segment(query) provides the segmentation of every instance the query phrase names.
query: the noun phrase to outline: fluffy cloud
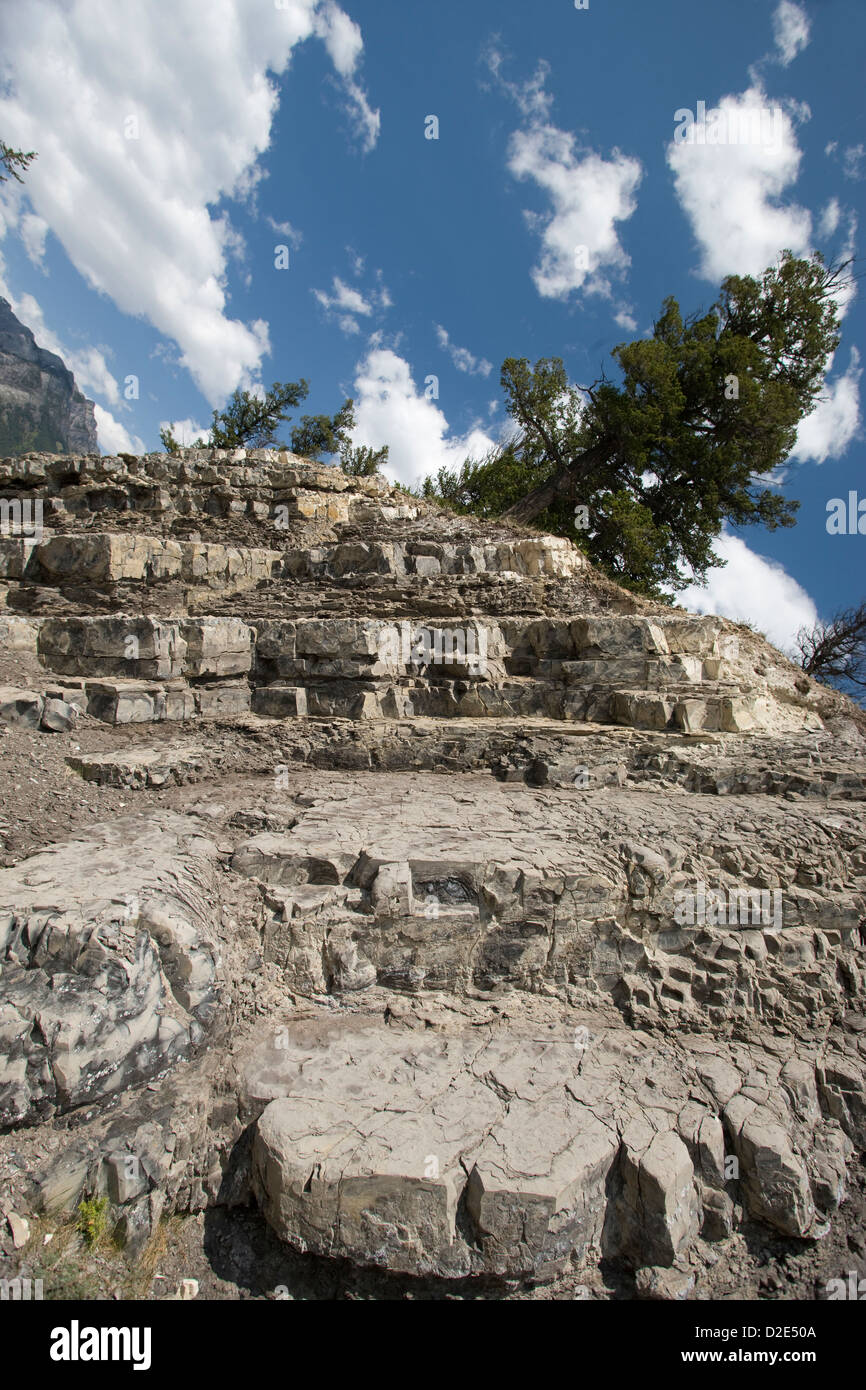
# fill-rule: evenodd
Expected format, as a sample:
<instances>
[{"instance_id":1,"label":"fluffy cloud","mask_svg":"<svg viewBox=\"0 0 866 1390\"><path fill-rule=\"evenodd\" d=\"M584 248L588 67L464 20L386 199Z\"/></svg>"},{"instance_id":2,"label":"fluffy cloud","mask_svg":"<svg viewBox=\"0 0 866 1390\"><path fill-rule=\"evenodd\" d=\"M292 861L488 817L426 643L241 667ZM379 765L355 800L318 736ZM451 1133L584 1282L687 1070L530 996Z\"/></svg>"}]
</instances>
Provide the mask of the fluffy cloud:
<instances>
[{"instance_id":1,"label":"fluffy cloud","mask_svg":"<svg viewBox=\"0 0 866 1390\"><path fill-rule=\"evenodd\" d=\"M798 54L808 45L810 32L810 23L804 8L793 0L781 0L773 15L773 34L779 60L783 66L788 66Z\"/></svg>"},{"instance_id":2,"label":"fluffy cloud","mask_svg":"<svg viewBox=\"0 0 866 1390\"><path fill-rule=\"evenodd\" d=\"M316 299L328 313L336 313L341 329L348 334L355 334L361 330L356 316L370 316L373 311L373 306L359 291L346 285L335 275L331 294L318 290L313 291Z\"/></svg>"},{"instance_id":3,"label":"fluffy cloud","mask_svg":"<svg viewBox=\"0 0 866 1390\"><path fill-rule=\"evenodd\" d=\"M862 374L859 352L852 346L848 370L826 387L814 411L803 419L798 429L797 441L790 457L803 461L823 462L828 458L838 458L845 452L857 433L860 426L859 381Z\"/></svg>"},{"instance_id":4,"label":"fluffy cloud","mask_svg":"<svg viewBox=\"0 0 866 1390\"><path fill-rule=\"evenodd\" d=\"M829 238L837 231L841 218L841 208L837 197L832 197L822 211L819 227L819 233L824 238Z\"/></svg>"},{"instance_id":5,"label":"fluffy cloud","mask_svg":"<svg viewBox=\"0 0 866 1390\"><path fill-rule=\"evenodd\" d=\"M360 28L331 0L324 0L315 16L314 31L317 37L323 39L330 58L343 83L350 115L365 152L369 152L377 142L380 131L380 112L371 108L363 89L354 76L363 51L363 42Z\"/></svg>"},{"instance_id":6,"label":"fluffy cloud","mask_svg":"<svg viewBox=\"0 0 866 1390\"><path fill-rule=\"evenodd\" d=\"M355 387L356 428L353 437L354 443L371 447L389 446L388 475L406 484L415 484L428 474L435 474L441 467L456 468L469 456L482 457L493 445L495 441L477 426L461 436L453 436L443 411L415 385L408 362L390 349L374 347L358 366Z\"/></svg>"},{"instance_id":7,"label":"fluffy cloud","mask_svg":"<svg viewBox=\"0 0 866 1390\"><path fill-rule=\"evenodd\" d=\"M725 567L709 571L707 586L692 585L677 595L676 602L698 613L721 615L736 621L750 622L782 650L791 651L797 631L803 626L811 626L817 619L816 605L806 591L778 564L755 553L738 537L723 532L713 546L719 558L727 562Z\"/></svg>"},{"instance_id":8,"label":"fluffy cloud","mask_svg":"<svg viewBox=\"0 0 866 1390\"><path fill-rule=\"evenodd\" d=\"M442 325L434 324L439 345L442 350L447 352L457 370L470 375L480 375L485 378L489 376L493 368L493 364L484 358L479 359L466 348L461 348L451 342L449 333Z\"/></svg>"},{"instance_id":9,"label":"fluffy cloud","mask_svg":"<svg viewBox=\"0 0 866 1390\"><path fill-rule=\"evenodd\" d=\"M753 86L743 94L724 96L716 108L720 113L716 129L727 137L724 143L700 143L697 123L689 134L684 122L679 133L690 138L671 139L666 160L673 173L676 195L691 224L701 255L700 274L715 281L731 273L758 274L777 259L784 247L798 255L810 253L812 227L810 211L796 204L779 202L786 188L797 179L801 157L794 125L803 112L770 105L760 86ZM710 134L709 126L704 126L704 137Z\"/></svg>"},{"instance_id":10,"label":"fluffy cloud","mask_svg":"<svg viewBox=\"0 0 866 1390\"><path fill-rule=\"evenodd\" d=\"M628 332L634 333L637 329L637 321L627 308L620 308L614 316L614 320L618 326Z\"/></svg>"},{"instance_id":11,"label":"fluffy cloud","mask_svg":"<svg viewBox=\"0 0 866 1390\"><path fill-rule=\"evenodd\" d=\"M623 276L631 260L620 244L615 224L632 216L636 208L635 192L643 174L640 162L614 149L609 159L579 147L574 135L553 125L549 120L553 99L545 85L550 70L547 62L539 62L532 77L522 84L508 81L504 74L505 55L494 44L483 56L496 85L513 101L527 122L524 128L511 134L508 152L508 168L516 179L534 181L547 196L551 208L545 213L524 212L529 225L541 238L541 256L531 275L541 297L564 300L577 291L611 297L611 276Z\"/></svg>"},{"instance_id":12,"label":"fluffy cloud","mask_svg":"<svg viewBox=\"0 0 866 1390\"><path fill-rule=\"evenodd\" d=\"M34 265L41 269L44 261L46 236L49 229L47 223L40 217L28 213L21 218L20 229L20 234L27 256Z\"/></svg>"},{"instance_id":13,"label":"fluffy cloud","mask_svg":"<svg viewBox=\"0 0 866 1390\"><path fill-rule=\"evenodd\" d=\"M143 454L146 450L145 444L138 436L130 434L122 423L117 420L108 410L96 403L94 410L97 428L98 442L102 450L109 454L124 452L137 455Z\"/></svg>"},{"instance_id":14,"label":"fluffy cloud","mask_svg":"<svg viewBox=\"0 0 866 1390\"><path fill-rule=\"evenodd\" d=\"M37 269L45 271L44 262L48 224L41 218L32 213L25 211L24 194L20 186L8 183L5 188L0 189L0 240L4 239L10 232L16 232L24 247L27 257ZM5 263L0 263L0 271L5 267Z\"/></svg>"},{"instance_id":15,"label":"fluffy cloud","mask_svg":"<svg viewBox=\"0 0 866 1390\"><path fill-rule=\"evenodd\" d=\"M354 73L363 50L363 42L360 28L331 0L327 0L319 8L314 20L314 33L323 40L330 58L341 78L350 78Z\"/></svg>"},{"instance_id":16,"label":"fluffy cloud","mask_svg":"<svg viewBox=\"0 0 866 1390\"><path fill-rule=\"evenodd\" d=\"M181 420L160 422L160 430L169 427L180 446L192 446L199 438L208 439L210 432L211 425L201 425L190 418Z\"/></svg>"},{"instance_id":17,"label":"fluffy cloud","mask_svg":"<svg viewBox=\"0 0 866 1390\"><path fill-rule=\"evenodd\" d=\"M226 258L239 248L227 218L210 210L220 199L247 196L259 178L257 159L268 147L279 93L270 75L282 75L297 44L315 36L325 43L353 111L353 126L365 147L375 140L379 125L357 81L361 34L333 0L291 0L262 4L254 0L211 0L204 13L198 0L162 0L129 7L107 0L29 0L26 6L0 7L0 79L6 82L0 101L0 127L8 144L40 152L28 175L26 190L36 216L47 223L82 276L127 314L144 317L179 346L183 362L208 400L217 405L239 384L250 384L269 346L267 325L260 320L247 324L227 315Z\"/></svg>"},{"instance_id":18,"label":"fluffy cloud","mask_svg":"<svg viewBox=\"0 0 866 1390\"><path fill-rule=\"evenodd\" d=\"M563 299L583 288L588 294L611 295L611 275L622 276L631 262L619 241L616 224L632 216L637 206L635 192L642 176L641 162L614 150L609 160L591 151L578 150L574 135L551 125L536 124L511 136L508 169L518 179L531 179L548 195L552 209L546 214L526 213L529 224L541 237L541 256L531 275L541 297Z\"/></svg>"}]
</instances>

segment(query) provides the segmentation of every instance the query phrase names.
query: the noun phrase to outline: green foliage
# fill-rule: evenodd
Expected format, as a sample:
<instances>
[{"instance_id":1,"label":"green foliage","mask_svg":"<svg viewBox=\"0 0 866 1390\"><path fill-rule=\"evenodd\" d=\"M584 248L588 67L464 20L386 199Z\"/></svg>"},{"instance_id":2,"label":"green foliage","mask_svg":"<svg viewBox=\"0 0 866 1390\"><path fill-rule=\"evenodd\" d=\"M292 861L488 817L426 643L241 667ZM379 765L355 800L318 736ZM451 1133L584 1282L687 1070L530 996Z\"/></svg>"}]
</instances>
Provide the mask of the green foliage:
<instances>
[{"instance_id":1,"label":"green foliage","mask_svg":"<svg viewBox=\"0 0 866 1390\"><path fill-rule=\"evenodd\" d=\"M366 446L353 446L350 435L356 424L353 398L348 398L333 418L326 415L304 416L291 434L291 449L295 454L317 461L324 455L338 455L340 468L351 476L369 476L377 472L388 457L388 446L375 450Z\"/></svg>"},{"instance_id":2,"label":"green foliage","mask_svg":"<svg viewBox=\"0 0 866 1390\"><path fill-rule=\"evenodd\" d=\"M223 412L214 410L208 440L199 438L191 447L202 448L210 447L223 449L283 447L277 437L278 426L290 418L289 412L305 399L309 390L308 384L303 378L300 382L283 384L276 382L266 392L256 393L236 388ZM160 440L166 452L176 454L181 447L170 425L160 430ZM313 439L313 417L304 417L307 438ZM315 417L319 421L327 421L329 417Z\"/></svg>"},{"instance_id":3,"label":"green foliage","mask_svg":"<svg viewBox=\"0 0 866 1390\"><path fill-rule=\"evenodd\" d=\"M436 478L426 477L422 483L421 494L428 499L440 499L458 512L470 513L489 518L496 517L524 496L535 475L512 443L490 451L481 461L468 459L455 472L441 467Z\"/></svg>"},{"instance_id":4,"label":"green foliage","mask_svg":"<svg viewBox=\"0 0 866 1390\"><path fill-rule=\"evenodd\" d=\"M25 152L13 149L0 140L0 182L7 181L10 176L20 183L24 182L17 170L26 171L31 163L37 156L35 151Z\"/></svg>"},{"instance_id":5,"label":"green foliage","mask_svg":"<svg viewBox=\"0 0 866 1390\"><path fill-rule=\"evenodd\" d=\"M351 432L355 426L354 401L349 397L333 417L324 414L303 416L291 431L289 446L283 445L277 438L277 427L290 417L288 412L308 396L308 383L303 379L297 383L275 383L262 397L238 388L223 412L214 411L209 440L198 439L192 447L249 448L288 447L294 453L311 460L337 455L344 471L357 476L367 476L378 471L389 455L387 445L379 450L351 444ZM164 451L175 454L181 447L169 425L160 430L160 438Z\"/></svg>"},{"instance_id":6,"label":"green foliage","mask_svg":"<svg viewBox=\"0 0 866 1390\"><path fill-rule=\"evenodd\" d=\"M277 382L261 395L236 388L223 412L214 410L211 429L211 443L214 448L232 449L242 447L257 449L278 446L277 430L280 424L290 418L289 413L307 397L309 390L308 382L303 379L299 382L284 384Z\"/></svg>"},{"instance_id":7,"label":"green foliage","mask_svg":"<svg viewBox=\"0 0 866 1390\"><path fill-rule=\"evenodd\" d=\"M107 1229L108 1197L92 1197L81 1200L77 1209L76 1222L76 1228L82 1236L88 1247L92 1247L98 1244L105 1234Z\"/></svg>"},{"instance_id":8,"label":"green foliage","mask_svg":"<svg viewBox=\"0 0 866 1390\"><path fill-rule=\"evenodd\" d=\"M676 299L667 298L650 337L619 345L611 351L620 373L619 384L603 377L584 391L569 383L561 359L506 359L500 378L516 433L490 455L424 481L423 494L486 517L506 514L573 540L612 578L639 593L664 599L664 589L677 591L718 563L711 548L724 523L793 526L797 504L758 483L783 462L794 446L798 422L815 408L828 361L839 342L836 298L845 268L829 269L818 255L804 261L787 253L760 278L729 276L710 310L683 320ZM588 528L575 527L575 502L588 508Z\"/></svg>"},{"instance_id":9,"label":"green foliage","mask_svg":"<svg viewBox=\"0 0 866 1390\"><path fill-rule=\"evenodd\" d=\"M387 460L389 451L388 446L384 446L377 450L367 446L350 446L340 453L340 467L347 474L351 476L369 476L379 472L381 467Z\"/></svg>"},{"instance_id":10,"label":"green foliage","mask_svg":"<svg viewBox=\"0 0 866 1390\"><path fill-rule=\"evenodd\" d=\"M313 460L319 460L321 456L339 453L350 446L349 434L355 423L353 401L350 397L333 417L322 414L315 416L305 415L291 433L291 450L299 456Z\"/></svg>"}]
</instances>

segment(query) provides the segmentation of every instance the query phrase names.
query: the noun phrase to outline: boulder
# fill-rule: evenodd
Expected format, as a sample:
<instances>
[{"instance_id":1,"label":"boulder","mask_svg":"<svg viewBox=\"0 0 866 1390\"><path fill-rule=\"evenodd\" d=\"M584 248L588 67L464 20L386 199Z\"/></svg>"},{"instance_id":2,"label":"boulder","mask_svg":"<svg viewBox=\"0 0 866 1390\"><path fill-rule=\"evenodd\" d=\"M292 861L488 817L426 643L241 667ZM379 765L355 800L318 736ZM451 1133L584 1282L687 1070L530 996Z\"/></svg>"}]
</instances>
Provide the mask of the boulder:
<instances>
[{"instance_id":1,"label":"boulder","mask_svg":"<svg viewBox=\"0 0 866 1390\"><path fill-rule=\"evenodd\" d=\"M35 691L18 689L8 686L0 686L0 723L18 725L35 729L39 727L45 703L43 695Z\"/></svg>"}]
</instances>

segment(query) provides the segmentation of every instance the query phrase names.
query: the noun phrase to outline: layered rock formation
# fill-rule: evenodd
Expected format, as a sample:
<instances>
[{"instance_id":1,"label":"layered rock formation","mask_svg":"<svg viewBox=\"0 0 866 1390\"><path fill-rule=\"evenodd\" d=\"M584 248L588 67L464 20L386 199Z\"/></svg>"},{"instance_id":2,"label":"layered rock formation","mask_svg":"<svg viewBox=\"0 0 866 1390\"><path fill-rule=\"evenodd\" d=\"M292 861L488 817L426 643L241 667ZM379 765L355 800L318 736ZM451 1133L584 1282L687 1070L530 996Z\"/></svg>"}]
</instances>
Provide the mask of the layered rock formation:
<instances>
[{"instance_id":1,"label":"layered rock formation","mask_svg":"<svg viewBox=\"0 0 866 1390\"><path fill-rule=\"evenodd\" d=\"M37 346L33 332L17 319L8 301L0 297L0 454L19 453L30 449L77 453L98 453L94 406L75 385L74 378L59 356Z\"/></svg>"},{"instance_id":2,"label":"layered rock formation","mask_svg":"<svg viewBox=\"0 0 866 1390\"><path fill-rule=\"evenodd\" d=\"M186 453L140 459L25 457L0 462L0 484L44 505L45 535L0 543L6 746L54 749L58 796L74 779L89 813L55 844L0 870L2 1118L15 1143L0 1142L0 1171L25 1207L70 1209L83 1193L105 1193L129 1250L139 1251L162 1214L254 1206L286 1247L415 1280L581 1281L604 1297L603 1270L617 1268L634 1297L706 1297L741 1241L793 1240L816 1250L831 1240L866 1145L864 969L866 744L861 714L744 628L638 600L602 578L563 540L451 516L376 479L354 479L282 453Z\"/></svg>"}]
</instances>

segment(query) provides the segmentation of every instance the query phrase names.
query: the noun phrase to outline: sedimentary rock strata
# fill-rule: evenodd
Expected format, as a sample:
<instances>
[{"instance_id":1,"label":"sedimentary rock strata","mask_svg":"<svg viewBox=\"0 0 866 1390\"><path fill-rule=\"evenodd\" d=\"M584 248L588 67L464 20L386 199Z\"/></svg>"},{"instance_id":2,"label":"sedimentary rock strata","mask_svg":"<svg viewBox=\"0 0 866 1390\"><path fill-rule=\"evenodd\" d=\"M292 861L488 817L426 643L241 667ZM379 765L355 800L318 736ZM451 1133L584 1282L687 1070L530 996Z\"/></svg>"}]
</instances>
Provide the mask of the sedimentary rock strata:
<instances>
[{"instance_id":1,"label":"sedimentary rock strata","mask_svg":"<svg viewBox=\"0 0 866 1390\"><path fill-rule=\"evenodd\" d=\"M41 506L42 533L0 537L0 759L9 751L12 805L75 789L82 809L54 841L0 869L1 1174L21 1209L70 1211L84 1195L105 1195L120 1239L137 1255L164 1214L251 1207L288 1248L413 1280L558 1281L616 1267L638 1297L699 1299L746 1239L822 1247L846 1208L866 1141L864 963L866 948L866 725L856 707L808 678L748 629L636 599L602 578L563 540L447 514L377 478L357 479L279 452L185 451L174 457L28 456L0 461L0 491Z\"/></svg>"}]
</instances>

